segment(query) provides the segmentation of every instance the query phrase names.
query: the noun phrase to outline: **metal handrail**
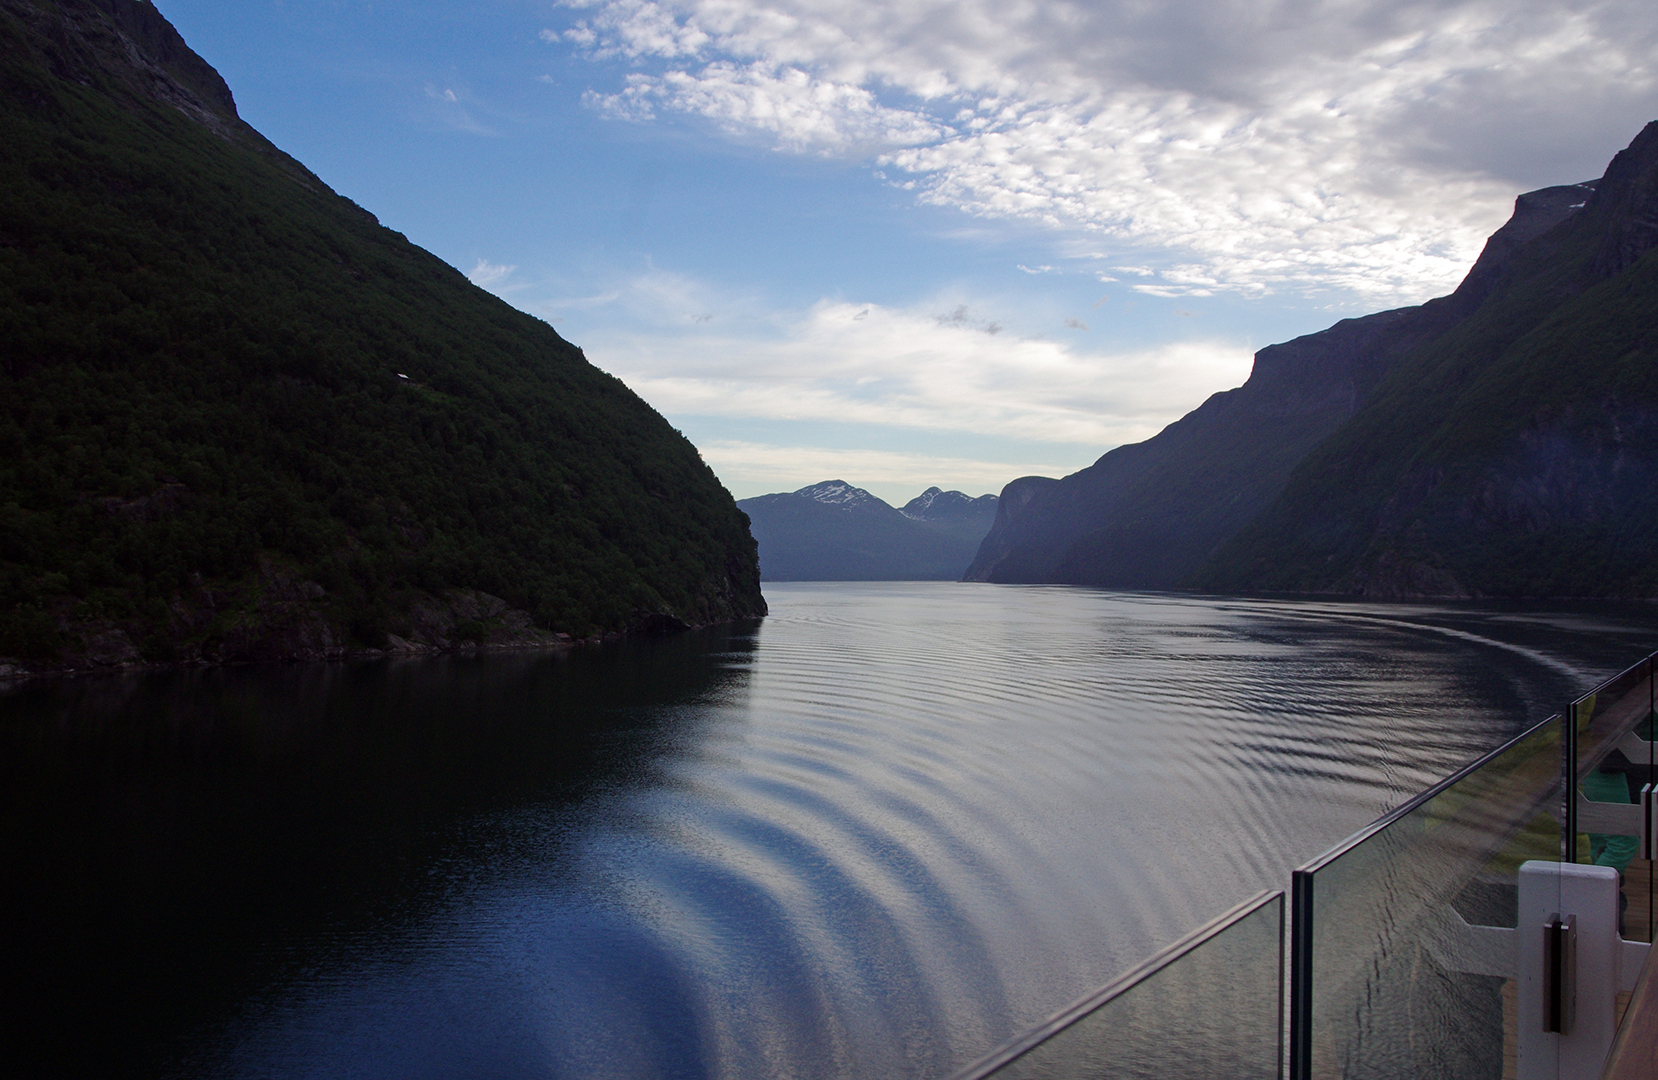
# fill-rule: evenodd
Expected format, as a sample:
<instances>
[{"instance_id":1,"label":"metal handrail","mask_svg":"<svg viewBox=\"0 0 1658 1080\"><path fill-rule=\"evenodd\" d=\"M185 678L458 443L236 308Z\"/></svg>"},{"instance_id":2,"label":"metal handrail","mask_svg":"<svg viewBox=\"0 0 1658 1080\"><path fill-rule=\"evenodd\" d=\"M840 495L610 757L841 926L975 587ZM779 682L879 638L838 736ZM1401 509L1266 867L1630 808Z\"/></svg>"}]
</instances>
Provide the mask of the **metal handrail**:
<instances>
[{"instance_id":1,"label":"metal handrail","mask_svg":"<svg viewBox=\"0 0 1658 1080\"><path fill-rule=\"evenodd\" d=\"M1311 1077L1313 1011L1312 960L1315 904L1314 885L1318 872L1355 850L1542 732L1552 724L1565 723L1559 713L1534 725L1386 813L1295 870L1292 875L1290 920L1289 1053L1290 1077Z\"/></svg>"},{"instance_id":2,"label":"metal handrail","mask_svg":"<svg viewBox=\"0 0 1658 1080\"><path fill-rule=\"evenodd\" d=\"M1282 890L1266 890L1215 917L1103 986L1056 1013L1044 1022L1004 1043L977 1061L953 1075L950 1080L982 1080L1127 992L1233 926L1284 895ZM1282 979L1282 953L1280 949L1280 983Z\"/></svg>"},{"instance_id":3,"label":"metal handrail","mask_svg":"<svg viewBox=\"0 0 1658 1080\"><path fill-rule=\"evenodd\" d=\"M1290 892L1289 1059L1291 1077L1311 1077L1313 1012L1312 957L1315 906L1314 885L1318 872L1371 841L1393 826L1548 729L1549 725L1559 723L1561 768L1554 784L1560 795L1560 808L1554 815L1561 824L1561 862L1572 862L1575 858L1579 817L1577 779L1580 768L1580 709L1587 702L1628 681L1637 688L1644 677L1652 695L1658 653L1652 654L1598 684L1593 690L1573 700L1563 714L1556 714L1526 730L1373 821L1294 871ZM1621 740L1609 737L1585 748L1592 760L1607 754ZM1614 728L1624 726L1628 716L1615 719Z\"/></svg>"},{"instance_id":4,"label":"metal handrail","mask_svg":"<svg viewBox=\"0 0 1658 1080\"><path fill-rule=\"evenodd\" d=\"M1316 872L1445 792L1551 724L1561 721L1561 714L1555 714L1529 728L1383 815L1300 867L1295 872Z\"/></svg>"},{"instance_id":5,"label":"metal handrail","mask_svg":"<svg viewBox=\"0 0 1658 1080\"><path fill-rule=\"evenodd\" d=\"M1359 847L1554 724L1561 724L1561 781L1562 861L1572 861L1577 821L1576 784L1565 781L1578 773L1578 709L1584 702L1631 677L1644 667L1658 694L1658 655L1657 651L1597 685L1593 690L1573 700L1567 710L1533 725L1384 814L1293 871L1290 895L1280 890L1266 890L1206 922L1105 985L1052 1015L1049 1019L1011 1039L952 1076L950 1080L984 1080L1102 1008L1267 905L1280 900L1280 938L1289 948L1279 950L1280 987L1288 976L1289 1031L1288 1062L1290 1076L1310 1076L1312 997L1310 958L1313 926L1313 883L1317 872ZM1279 999L1279 1024L1282 1031L1285 1002ZM1288 940L1283 936L1288 916Z\"/></svg>"}]
</instances>

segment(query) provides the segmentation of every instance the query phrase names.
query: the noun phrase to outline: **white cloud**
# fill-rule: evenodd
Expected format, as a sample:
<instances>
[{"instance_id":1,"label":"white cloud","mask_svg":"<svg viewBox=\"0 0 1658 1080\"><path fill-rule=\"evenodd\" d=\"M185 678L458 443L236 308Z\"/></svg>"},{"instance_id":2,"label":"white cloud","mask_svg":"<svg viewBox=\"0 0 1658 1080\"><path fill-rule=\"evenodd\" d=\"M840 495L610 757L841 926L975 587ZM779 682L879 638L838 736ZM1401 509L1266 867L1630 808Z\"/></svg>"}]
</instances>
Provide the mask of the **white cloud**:
<instances>
[{"instance_id":1,"label":"white cloud","mask_svg":"<svg viewBox=\"0 0 1658 1080\"><path fill-rule=\"evenodd\" d=\"M1374 300L1414 300L1452 288L1521 188L1586 179L1658 109L1658 24L1646 0L1166 0L1051 0L1037 5L996 0L615 0L585 5L579 22L555 37L594 58L631 64L620 91L591 93L589 102L614 114L644 121L664 111L703 116L731 134L768 140L784 151L846 154L900 175L926 201L985 216L1027 219L1093 234L1142 253L1157 295L1201 295L1226 290L1338 290Z\"/></svg>"},{"instance_id":2,"label":"white cloud","mask_svg":"<svg viewBox=\"0 0 1658 1080\"><path fill-rule=\"evenodd\" d=\"M1191 340L1138 350L1084 351L1074 335L1062 341L1020 336L969 304L947 300L907 309L823 299L804 311L768 312L741 298L715 296L693 281L658 272L638 279L620 293L626 319L607 319L607 328L581 334L588 355L667 415L742 418L881 427L940 437L962 435L1099 448L1146 439L1220 388L1240 385L1249 372L1251 350L1237 343ZM688 313L724 312L712 321L686 323Z\"/></svg>"},{"instance_id":3,"label":"white cloud","mask_svg":"<svg viewBox=\"0 0 1658 1080\"><path fill-rule=\"evenodd\" d=\"M583 101L614 117L635 120L651 120L656 106L698 114L737 134L757 132L775 140L781 149L826 152L857 148L890 149L936 140L942 130L914 112L881 106L873 93L862 88L816 79L797 68L754 63L742 66L715 61L694 75L676 70L660 76L628 75L623 91L606 95L588 92Z\"/></svg>"},{"instance_id":4,"label":"white cloud","mask_svg":"<svg viewBox=\"0 0 1658 1080\"><path fill-rule=\"evenodd\" d=\"M489 289L505 281L516 269L516 265L504 265L494 264L485 259L480 258L472 270L467 273L467 277L473 284L485 289Z\"/></svg>"}]
</instances>

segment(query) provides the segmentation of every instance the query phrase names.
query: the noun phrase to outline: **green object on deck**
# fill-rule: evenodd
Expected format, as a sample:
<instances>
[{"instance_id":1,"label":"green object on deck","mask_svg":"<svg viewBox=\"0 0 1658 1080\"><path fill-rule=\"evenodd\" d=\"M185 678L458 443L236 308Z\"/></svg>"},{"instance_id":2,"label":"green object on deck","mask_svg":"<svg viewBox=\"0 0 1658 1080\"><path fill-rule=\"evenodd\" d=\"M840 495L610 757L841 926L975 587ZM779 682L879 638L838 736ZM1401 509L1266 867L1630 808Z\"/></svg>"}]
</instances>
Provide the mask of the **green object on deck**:
<instances>
[{"instance_id":1,"label":"green object on deck","mask_svg":"<svg viewBox=\"0 0 1658 1080\"><path fill-rule=\"evenodd\" d=\"M1634 836L1592 833L1589 835L1591 859L1594 865L1613 867L1621 875L1637 851L1638 838ZM1581 784L1582 794L1591 801L1629 804L1628 785L1622 773L1597 771L1584 778Z\"/></svg>"}]
</instances>

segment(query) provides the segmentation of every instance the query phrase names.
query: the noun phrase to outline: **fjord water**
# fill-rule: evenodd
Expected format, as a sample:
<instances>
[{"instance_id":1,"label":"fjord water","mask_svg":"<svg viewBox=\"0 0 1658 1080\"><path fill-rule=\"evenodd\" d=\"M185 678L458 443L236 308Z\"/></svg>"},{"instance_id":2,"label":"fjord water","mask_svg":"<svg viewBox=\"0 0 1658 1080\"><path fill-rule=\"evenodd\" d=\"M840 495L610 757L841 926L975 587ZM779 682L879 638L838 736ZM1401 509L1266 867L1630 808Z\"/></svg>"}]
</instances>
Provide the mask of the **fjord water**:
<instances>
[{"instance_id":1,"label":"fjord water","mask_svg":"<svg viewBox=\"0 0 1658 1080\"><path fill-rule=\"evenodd\" d=\"M1658 615L1649 605L1376 604L1237 599L941 583L769 585L772 616L756 624L565 652L232 668L17 684L0 697L7 969L28 1000L8 1016L12 1057L23 1073L71 1071L199 1076L456 1077L938 1076L957 1068L1260 888L1285 887L1291 868L1652 648Z\"/></svg>"}]
</instances>

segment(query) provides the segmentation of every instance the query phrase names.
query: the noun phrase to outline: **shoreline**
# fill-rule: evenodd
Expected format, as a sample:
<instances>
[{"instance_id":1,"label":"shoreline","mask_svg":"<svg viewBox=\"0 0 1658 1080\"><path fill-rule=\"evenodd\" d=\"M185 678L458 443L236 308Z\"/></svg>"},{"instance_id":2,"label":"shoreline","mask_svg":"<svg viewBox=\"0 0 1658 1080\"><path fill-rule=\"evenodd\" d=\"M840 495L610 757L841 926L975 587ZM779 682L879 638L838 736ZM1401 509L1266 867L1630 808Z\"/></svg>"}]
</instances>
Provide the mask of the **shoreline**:
<instances>
[{"instance_id":1,"label":"shoreline","mask_svg":"<svg viewBox=\"0 0 1658 1080\"><path fill-rule=\"evenodd\" d=\"M430 640L409 640L390 633L388 647L342 647L250 650L169 660L146 660L127 651L104 662L82 655L66 663L62 658L33 663L17 657L0 657L0 689L29 679L138 674L259 664L289 664L384 659L416 659L442 656L541 651L557 652L647 638L668 636L765 618L764 613L691 624L662 613L645 613L626 629L605 631L579 637L561 632L516 627L494 640L437 637ZM512 608L507 614L528 617Z\"/></svg>"}]
</instances>

